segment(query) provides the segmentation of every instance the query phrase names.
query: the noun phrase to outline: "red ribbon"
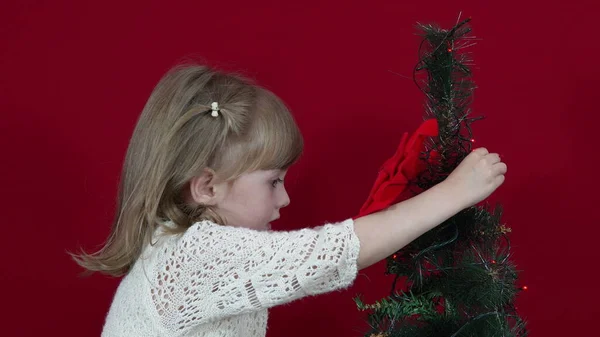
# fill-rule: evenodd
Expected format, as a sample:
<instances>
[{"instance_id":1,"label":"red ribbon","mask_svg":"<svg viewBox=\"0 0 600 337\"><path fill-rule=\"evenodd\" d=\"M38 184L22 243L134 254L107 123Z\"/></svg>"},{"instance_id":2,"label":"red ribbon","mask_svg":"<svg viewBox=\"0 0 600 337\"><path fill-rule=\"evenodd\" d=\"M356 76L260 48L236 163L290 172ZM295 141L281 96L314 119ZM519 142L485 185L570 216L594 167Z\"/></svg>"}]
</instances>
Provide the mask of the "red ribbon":
<instances>
[{"instance_id":1,"label":"red ribbon","mask_svg":"<svg viewBox=\"0 0 600 337\"><path fill-rule=\"evenodd\" d=\"M418 176L422 171L426 169L426 163L420 159L421 152L425 150L424 143L427 138L438 135L438 129L437 120L433 119L428 119L409 138L408 133L404 133L395 154L390 158L386 160L380 170L377 178L366 201L361 208L359 213L355 218L361 217L384 209L395 203L405 199L411 195L402 194L406 189L409 182Z\"/></svg>"}]
</instances>

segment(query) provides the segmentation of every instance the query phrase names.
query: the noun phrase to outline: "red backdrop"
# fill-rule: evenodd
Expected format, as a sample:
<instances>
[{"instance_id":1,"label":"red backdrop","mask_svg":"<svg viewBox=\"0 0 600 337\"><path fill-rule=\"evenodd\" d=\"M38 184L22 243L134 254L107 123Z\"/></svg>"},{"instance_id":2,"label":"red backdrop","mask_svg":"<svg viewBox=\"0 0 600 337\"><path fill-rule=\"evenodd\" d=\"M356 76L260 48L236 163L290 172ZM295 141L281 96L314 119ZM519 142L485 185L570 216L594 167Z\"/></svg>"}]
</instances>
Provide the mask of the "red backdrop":
<instances>
[{"instance_id":1,"label":"red backdrop","mask_svg":"<svg viewBox=\"0 0 600 337\"><path fill-rule=\"evenodd\" d=\"M379 165L393 152L403 131L413 131L421 121L423 97L410 79L393 73L410 76L416 59L419 40L413 27L416 22L438 22L447 27L454 23L460 11L473 18L474 35L482 39L472 50L476 83L475 111L489 118L474 125L476 144L502 154L509 167L506 183L490 200L505 205L504 221L513 228L514 259L522 272L520 282L531 288L517 302L520 313L530 321L531 336L591 336L598 325L591 320L598 317L596 277L598 223L597 198L597 126L598 65L597 20L598 5L576 0L559 5L548 1L420 1L409 5L399 1L318 2L252 1L195 1L161 4L157 1L101 2L103 6L80 1L3 1L0 7L0 94L2 161L0 172L4 226L2 246L2 336L98 336L118 281L97 275L89 278L78 278L79 269L65 253L80 246L97 248L109 231L122 159L135 122L153 86L168 68L184 57L199 57L222 68L243 71L283 97L292 109L305 136L307 149L301 162L291 170L288 186L292 201L277 226L286 230L344 219L355 215L374 181ZM360 292L370 301L387 295L390 282L381 263L362 272L350 290L304 300L273 310L268 336L360 336L365 327L364 316L355 309L352 298Z\"/></svg>"}]
</instances>

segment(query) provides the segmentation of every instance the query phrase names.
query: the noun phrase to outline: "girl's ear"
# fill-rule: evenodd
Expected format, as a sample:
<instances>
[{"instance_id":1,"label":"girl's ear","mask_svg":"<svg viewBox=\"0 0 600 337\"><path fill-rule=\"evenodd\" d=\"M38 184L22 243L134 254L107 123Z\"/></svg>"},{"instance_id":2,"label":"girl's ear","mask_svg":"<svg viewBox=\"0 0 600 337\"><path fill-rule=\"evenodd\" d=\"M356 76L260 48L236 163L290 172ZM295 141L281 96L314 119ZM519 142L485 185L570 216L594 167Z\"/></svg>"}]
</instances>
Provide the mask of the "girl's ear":
<instances>
[{"instance_id":1,"label":"girl's ear","mask_svg":"<svg viewBox=\"0 0 600 337\"><path fill-rule=\"evenodd\" d=\"M219 197L216 192L216 174L213 170L209 168L205 168L201 175L194 177L190 180L189 187L189 195L194 203L208 206L212 206L216 205Z\"/></svg>"}]
</instances>

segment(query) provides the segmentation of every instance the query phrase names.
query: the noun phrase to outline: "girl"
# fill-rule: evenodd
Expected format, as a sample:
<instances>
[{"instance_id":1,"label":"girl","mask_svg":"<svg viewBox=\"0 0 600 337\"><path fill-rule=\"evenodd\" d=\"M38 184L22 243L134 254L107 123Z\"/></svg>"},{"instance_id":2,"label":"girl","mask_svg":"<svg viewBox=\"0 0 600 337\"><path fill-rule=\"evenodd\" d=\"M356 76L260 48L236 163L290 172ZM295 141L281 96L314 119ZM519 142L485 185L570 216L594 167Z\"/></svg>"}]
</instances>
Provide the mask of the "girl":
<instances>
[{"instance_id":1,"label":"girl","mask_svg":"<svg viewBox=\"0 0 600 337\"><path fill-rule=\"evenodd\" d=\"M458 212L484 199L503 183L506 167L497 154L491 154L483 148L472 151L445 181L413 198L394 205L384 211L315 228L286 232L270 232L270 222L280 217L280 209L290 204L283 182L288 168L297 161L303 150L302 136L285 104L273 93L237 75L224 73L203 66L189 65L176 67L165 75L155 88L141 114L128 147L122 174L117 212L110 236L101 250L92 254L81 253L73 258L84 268L116 276L124 275L113 300L102 333L103 337L142 336L265 336L268 308L306 296L324 293L351 286L359 269L365 268L385 258Z\"/></svg>"}]
</instances>

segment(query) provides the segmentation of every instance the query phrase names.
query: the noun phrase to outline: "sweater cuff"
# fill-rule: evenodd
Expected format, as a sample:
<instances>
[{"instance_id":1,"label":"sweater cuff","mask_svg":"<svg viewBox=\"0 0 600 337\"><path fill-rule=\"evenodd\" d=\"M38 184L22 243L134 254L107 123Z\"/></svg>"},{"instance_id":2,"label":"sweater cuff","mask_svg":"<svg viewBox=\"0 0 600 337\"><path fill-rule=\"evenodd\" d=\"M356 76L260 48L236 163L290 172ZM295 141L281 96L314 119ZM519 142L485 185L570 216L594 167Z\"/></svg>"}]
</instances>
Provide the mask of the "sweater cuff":
<instances>
[{"instance_id":1,"label":"sweater cuff","mask_svg":"<svg viewBox=\"0 0 600 337\"><path fill-rule=\"evenodd\" d=\"M342 222L342 225L348 234L348 246L346 250L346 257L344 260L346 265L340 266L339 275L340 287L343 288L349 287L353 283L357 276L358 270L358 258L360 250L360 241L354 229L354 220L351 218Z\"/></svg>"}]
</instances>

